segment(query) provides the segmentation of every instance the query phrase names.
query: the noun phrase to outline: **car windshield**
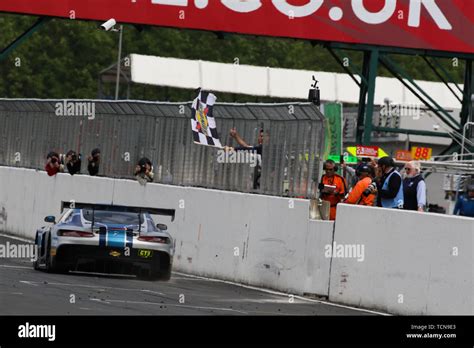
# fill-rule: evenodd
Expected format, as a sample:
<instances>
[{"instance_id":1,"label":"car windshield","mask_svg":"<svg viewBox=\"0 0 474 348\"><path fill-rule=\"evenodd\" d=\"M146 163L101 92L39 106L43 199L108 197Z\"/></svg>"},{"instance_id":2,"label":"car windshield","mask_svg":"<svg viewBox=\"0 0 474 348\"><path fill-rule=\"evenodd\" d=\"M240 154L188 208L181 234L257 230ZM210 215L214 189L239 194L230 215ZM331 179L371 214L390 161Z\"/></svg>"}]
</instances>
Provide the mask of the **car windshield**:
<instances>
[{"instance_id":1,"label":"car windshield","mask_svg":"<svg viewBox=\"0 0 474 348\"><path fill-rule=\"evenodd\" d=\"M139 225L139 213L127 212L107 211L101 210L94 210L94 222L97 223L115 224L132 225ZM93 213L93 209L83 209L83 217L88 221L92 222ZM143 215L141 217L141 223L145 222Z\"/></svg>"}]
</instances>

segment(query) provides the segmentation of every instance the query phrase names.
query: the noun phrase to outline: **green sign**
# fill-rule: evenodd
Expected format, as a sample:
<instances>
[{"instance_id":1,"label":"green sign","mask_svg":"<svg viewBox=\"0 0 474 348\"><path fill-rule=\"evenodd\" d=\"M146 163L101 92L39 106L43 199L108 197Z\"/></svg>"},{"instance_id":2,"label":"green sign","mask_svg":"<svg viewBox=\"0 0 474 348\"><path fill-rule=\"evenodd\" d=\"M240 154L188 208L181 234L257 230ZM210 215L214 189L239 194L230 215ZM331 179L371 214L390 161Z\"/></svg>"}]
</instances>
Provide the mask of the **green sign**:
<instances>
[{"instance_id":1,"label":"green sign","mask_svg":"<svg viewBox=\"0 0 474 348\"><path fill-rule=\"evenodd\" d=\"M358 162L358 161L357 157L350 155L344 157L344 162L347 164L357 164ZM332 160L337 163L340 163L340 155L330 155L326 157Z\"/></svg>"},{"instance_id":2,"label":"green sign","mask_svg":"<svg viewBox=\"0 0 474 348\"><path fill-rule=\"evenodd\" d=\"M338 156L337 162L339 162L339 155L341 155L342 143L342 103L325 103L323 106L323 112L325 116L326 120L325 125L325 145L323 153L325 159L330 157L328 156Z\"/></svg>"}]
</instances>

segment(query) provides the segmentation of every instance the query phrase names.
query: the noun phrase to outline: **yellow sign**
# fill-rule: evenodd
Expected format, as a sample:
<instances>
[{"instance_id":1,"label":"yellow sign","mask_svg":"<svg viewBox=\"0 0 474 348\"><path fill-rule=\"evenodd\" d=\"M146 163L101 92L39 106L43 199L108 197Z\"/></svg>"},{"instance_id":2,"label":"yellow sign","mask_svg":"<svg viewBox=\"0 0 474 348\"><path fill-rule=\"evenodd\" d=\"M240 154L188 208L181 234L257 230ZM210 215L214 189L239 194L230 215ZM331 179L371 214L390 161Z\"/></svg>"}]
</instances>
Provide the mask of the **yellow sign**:
<instances>
[{"instance_id":1,"label":"yellow sign","mask_svg":"<svg viewBox=\"0 0 474 348\"><path fill-rule=\"evenodd\" d=\"M351 155L355 157L371 157L369 156L357 156L357 146L350 146L352 147L347 147L347 152ZM383 148L378 147L378 151L377 156L379 158L384 157L389 155L382 149Z\"/></svg>"},{"instance_id":2,"label":"yellow sign","mask_svg":"<svg viewBox=\"0 0 474 348\"><path fill-rule=\"evenodd\" d=\"M114 250L110 252L109 255L113 257L117 257L121 255L121 253L117 251Z\"/></svg>"},{"instance_id":3,"label":"yellow sign","mask_svg":"<svg viewBox=\"0 0 474 348\"><path fill-rule=\"evenodd\" d=\"M412 159L415 160L430 160L432 153L432 148L422 147L412 147L411 151Z\"/></svg>"}]
</instances>

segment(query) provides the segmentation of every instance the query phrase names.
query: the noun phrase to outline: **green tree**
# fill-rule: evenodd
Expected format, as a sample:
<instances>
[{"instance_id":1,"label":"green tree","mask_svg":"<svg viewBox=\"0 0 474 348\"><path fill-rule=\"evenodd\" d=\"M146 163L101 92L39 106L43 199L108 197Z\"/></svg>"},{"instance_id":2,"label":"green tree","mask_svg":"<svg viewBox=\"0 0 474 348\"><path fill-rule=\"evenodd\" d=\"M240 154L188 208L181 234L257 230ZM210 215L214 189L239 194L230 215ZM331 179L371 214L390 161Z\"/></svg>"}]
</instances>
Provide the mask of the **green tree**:
<instances>
[{"instance_id":1,"label":"green tree","mask_svg":"<svg viewBox=\"0 0 474 348\"><path fill-rule=\"evenodd\" d=\"M99 23L57 19L48 22L0 63L0 96L8 98L96 98L98 94L98 84L99 72L115 63L118 43L118 33L96 30ZM210 32L151 27L147 27L141 32L131 25L124 25L123 57L131 53L232 63L237 59L242 64L333 72L343 72L343 70L324 47L301 40L224 34L223 39ZM135 99L180 101L193 99L193 91L153 86L133 85L130 98ZM0 15L0 50L32 24L37 20L33 17L13 15ZM437 77L427 66L421 57L411 56L394 56L395 61L416 79L439 81ZM275 99L219 93L219 101L269 101ZM453 66L452 60L441 60L442 65L453 75L456 82L463 82L463 65ZM351 65L361 70L362 54L354 51L340 51L341 56L349 58ZM114 83L108 83L103 86L104 95L112 97L114 93ZM384 69L380 69L380 76L392 76ZM121 96L125 98L125 88L121 88Z\"/></svg>"}]
</instances>

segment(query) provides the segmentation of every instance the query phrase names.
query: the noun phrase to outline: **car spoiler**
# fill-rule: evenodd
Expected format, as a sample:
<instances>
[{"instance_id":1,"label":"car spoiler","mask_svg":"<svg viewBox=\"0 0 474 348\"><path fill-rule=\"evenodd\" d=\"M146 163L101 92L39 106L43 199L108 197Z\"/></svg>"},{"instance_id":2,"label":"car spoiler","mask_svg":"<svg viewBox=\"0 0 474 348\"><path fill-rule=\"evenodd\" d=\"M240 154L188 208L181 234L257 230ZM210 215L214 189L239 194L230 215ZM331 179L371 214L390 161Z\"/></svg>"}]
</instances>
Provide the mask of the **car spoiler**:
<instances>
[{"instance_id":1,"label":"car spoiler","mask_svg":"<svg viewBox=\"0 0 474 348\"><path fill-rule=\"evenodd\" d=\"M126 206L106 204L94 203L83 203L71 201L61 201L61 213L66 209L80 209L89 208L95 210L101 210L123 212L148 213L154 215L170 216L172 221L174 222L176 209L171 209L148 207Z\"/></svg>"}]
</instances>

